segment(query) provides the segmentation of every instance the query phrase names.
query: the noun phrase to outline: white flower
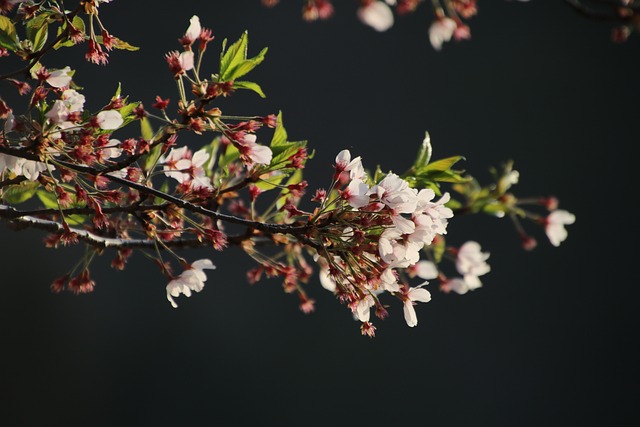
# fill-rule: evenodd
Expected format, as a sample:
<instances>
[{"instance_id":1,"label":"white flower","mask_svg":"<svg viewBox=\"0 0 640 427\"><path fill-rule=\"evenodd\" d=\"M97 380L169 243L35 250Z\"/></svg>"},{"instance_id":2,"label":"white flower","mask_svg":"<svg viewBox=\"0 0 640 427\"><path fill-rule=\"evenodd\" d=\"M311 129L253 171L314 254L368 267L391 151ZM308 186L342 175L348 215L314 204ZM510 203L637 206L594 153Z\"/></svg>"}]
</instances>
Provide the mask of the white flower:
<instances>
[{"instance_id":1,"label":"white flower","mask_svg":"<svg viewBox=\"0 0 640 427\"><path fill-rule=\"evenodd\" d=\"M426 282L421 285L414 288L410 288L405 297L404 306L404 316L407 323L409 327L413 327L417 325L417 316L414 308L415 302L428 302L431 300L431 296L430 292L421 287L427 284Z\"/></svg>"},{"instance_id":2,"label":"white flower","mask_svg":"<svg viewBox=\"0 0 640 427\"><path fill-rule=\"evenodd\" d=\"M371 27L379 32L385 31L392 27L394 23L394 16L390 7L382 1L374 1L369 4L358 9L357 15L361 22Z\"/></svg>"},{"instance_id":3,"label":"white flower","mask_svg":"<svg viewBox=\"0 0 640 427\"><path fill-rule=\"evenodd\" d=\"M51 171L55 168L51 165L47 166L47 164L40 162L29 160L25 160L22 166L22 170L20 175L24 176L30 181L36 181L40 174L42 172L48 169Z\"/></svg>"},{"instance_id":4,"label":"white flower","mask_svg":"<svg viewBox=\"0 0 640 427\"><path fill-rule=\"evenodd\" d=\"M425 280L428 280L437 278L439 274L437 267L432 261L419 261L419 262L412 266L409 270L410 275L414 275Z\"/></svg>"},{"instance_id":5,"label":"white flower","mask_svg":"<svg viewBox=\"0 0 640 427\"><path fill-rule=\"evenodd\" d=\"M194 15L195 16L192 16L190 20L190 24L186 32L185 33L185 37L191 41L192 42L196 40L199 36L201 32L201 26L200 21L198 16Z\"/></svg>"},{"instance_id":6,"label":"white flower","mask_svg":"<svg viewBox=\"0 0 640 427\"><path fill-rule=\"evenodd\" d=\"M397 175L398 174L390 173L375 186L370 189L369 194L376 194L381 202L397 213L413 213L416 208L418 200L418 191L409 187L408 183Z\"/></svg>"},{"instance_id":7,"label":"white flower","mask_svg":"<svg viewBox=\"0 0 640 427\"><path fill-rule=\"evenodd\" d=\"M62 94L62 98L70 112L82 112L84 106L85 100L85 96L72 89L66 89Z\"/></svg>"},{"instance_id":8,"label":"white flower","mask_svg":"<svg viewBox=\"0 0 640 427\"><path fill-rule=\"evenodd\" d=\"M104 130L114 130L119 128L122 124L124 120L119 112L115 110L105 110L98 113L97 118L97 122L100 128Z\"/></svg>"},{"instance_id":9,"label":"white flower","mask_svg":"<svg viewBox=\"0 0 640 427\"><path fill-rule=\"evenodd\" d=\"M370 308L375 306L375 299L369 294L362 299L357 303L354 314L360 322L368 322L370 319Z\"/></svg>"},{"instance_id":10,"label":"white flower","mask_svg":"<svg viewBox=\"0 0 640 427\"><path fill-rule=\"evenodd\" d=\"M552 245L557 246L567 238L568 233L563 226L573 224L575 221L575 215L565 210L554 210L545 218L545 232Z\"/></svg>"},{"instance_id":11,"label":"white flower","mask_svg":"<svg viewBox=\"0 0 640 427\"><path fill-rule=\"evenodd\" d=\"M53 124L60 125L66 121L70 113L69 109L66 105L63 100L56 100L49 111L45 115Z\"/></svg>"},{"instance_id":12,"label":"white flower","mask_svg":"<svg viewBox=\"0 0 640 427\"><path fill-rule=\"evenodd\" d=\"M490 254L485 252L481 252L480 245L474 241L468 241L459 248L456 260L456 267L458 271L463 277L464 283L468 290L473 290L482 286L482 284L478 277L487 273L490 271L490 267L485 261L489 258ZM459 293L464 293L457 290L455 291Z\"/></svg>"},{"instance_id":13,"label":"white flower","mask_svg":"<svg viewBox=\"0 0 640 427\"><path fill-rule=\"evenodd\" d=\"M369 196L367 193L369 189L368 185L360 180L354 179L349 184L346 190L344 191L343 196L355 210L365 206L369 203Z\"/></svg>"},{"instance_id":14,"label":"white flower","mask_svg":"<svg viewBox=\"0 0 640 427\"><path fill-rule=\"evenodd\" d=\"M119 158L123 150L119 147L121 143L118 139L110 139L108 143L101 148L99 154L101 159L104 160L115 158Z\"/></svg>"},{"instance_id":15,"label":"white flower","mask_svg":"<svg viewBox=\"0 0 640 427\"><path fill-rule=\"evenodd\" d=\"M355 179L359 180L364 181L366 175L362 163L360 155L352 160L351 161L351 156L350 151L345 149L339 152L335 159L336 165L336 169L338 172L347 171L350 173L350 179L354 180Z\"/></svg>"},{"instance_id":16,"label":"white flower","mask_svg":"<svg viewBox=\"0 0 640 427\"><path fill-rule=\"evenodd\" d=\"M444 18L437 19L432 23L429 29L429 38L431 44L435 50L440 51L444 42L450 41L457 26L454 20L446 17L442 17Z\"/></svg>"},{"instance_id":17,"label":"white flower","mask_svg":"<svg viewBox=\"0 0 640 427\"><path fill-rule=\"evenodd\" d=\"M184 271L177 277L169 282L169 283L166 287L167 298L173 307L177 308L178 306L173 297L178 297L181 293L190 298L192 291L199 292L203 289L207 277L203 270L206 269L214 269L216 268L209 259L201 259L192 263L188 269Z\"/></svg>"},{"instance_id":18,"label":"white flower","mask_svg":"<svg viewBox=\"0 0 640 427\"><path fill-rule=\"evenodd\" d=\"M49 77L46 80L52 87L57 88L68 86L72 79L71 75L68 74L71 72L70 66L67 66L62 69L55 70L51 72Z\"/></svg>"},{"instance_id":19,"label":"white flower","mask_svg":"<svg viewBox=\"0 0 640 427\"><path fill-rule=\"evenodd\" d=\"M319 279L322 287L331 292L335 292L337 285L334 279L330 276L329 272L329 268L322 268L322 266L319 270Z\"/></svg>"},{"instance_id":20,"label":"white flower","mask_svg":"<svg viewBox=\"0 0 640 427\"><path fill-rule=\"evenodd\" d=\"M0 153L0 174L1 174L8 170L16 174L17 175L21 175L22 171L22 166L25 160L21 158L13 156L6 154Z\"/></svg>"}]
</instances>

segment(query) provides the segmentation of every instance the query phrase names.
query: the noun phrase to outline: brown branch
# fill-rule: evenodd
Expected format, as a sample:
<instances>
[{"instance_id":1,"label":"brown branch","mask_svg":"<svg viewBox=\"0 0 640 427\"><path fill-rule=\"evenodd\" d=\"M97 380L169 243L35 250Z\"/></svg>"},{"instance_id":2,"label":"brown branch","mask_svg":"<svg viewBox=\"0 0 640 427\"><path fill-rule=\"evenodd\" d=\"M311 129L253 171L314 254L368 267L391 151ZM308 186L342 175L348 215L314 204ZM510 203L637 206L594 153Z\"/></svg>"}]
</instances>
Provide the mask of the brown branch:
<instances>
[{"instance_id":1,"label":"brown branch","mask_svg":"<svg viewBox=\"0 0 640 427\"><path fill-rule=\"evenodd\" d=\"M206 247L211 245L208 241L195 238L182 238L170 240L162 240L162 244L158 245L156 240L152 239L130 239L106 237L98 235L87 230L79 229L70 227L69 230L76 235L78 239L93 247L104 249L145 248L157 248L163 250L167 248L191 248ZM62 234L68 231L61 223L28 215L24 215L25 212L21 212L5 205L0 205L0 218L7 218L9 227L14 229L33 228L56 234ZM273 240L267 237L253 237L246 234L227 236L227 244L238 245L250 238L255 244L261 245L268 244L274 244Z\"/></svg>"}]
</instances>

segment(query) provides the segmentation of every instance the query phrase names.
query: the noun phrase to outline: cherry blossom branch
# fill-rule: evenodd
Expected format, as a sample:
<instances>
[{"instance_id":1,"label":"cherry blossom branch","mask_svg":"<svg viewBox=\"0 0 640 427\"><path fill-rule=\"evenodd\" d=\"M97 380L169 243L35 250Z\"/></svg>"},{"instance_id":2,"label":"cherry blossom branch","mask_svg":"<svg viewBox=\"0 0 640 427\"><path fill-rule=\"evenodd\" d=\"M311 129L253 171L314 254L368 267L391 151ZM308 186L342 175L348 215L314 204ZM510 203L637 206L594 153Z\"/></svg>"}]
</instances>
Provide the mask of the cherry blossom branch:
<instances>
[{"instance_id":1,"label":"cherry blossom branch","mask_svg":"<svg viewBox=\"0 0 640 427\"><path fill-rule=\"evenodd\" d=\"M157 197L189 211L203 215L209 218L243 226L271 234L274 233L289 234L301 238L309 229L311 225L300 226L296 225L269 223L248 220L214 211L144 185L122 178L109 174L103 174L102 170L96 169L85 165L81 165L63 161L54 160L55 163L67 169L80 173L95 176L103 176L111 181L139 191L141 193ZM0 146L0 153L8 154L13 156L35 161L42 161L39 157L27 151Z\"/></svg>"},{"instance_id":2,"label":"cherry blossom branch","mask_svg":"<svg viewBox=\"0 0 640 427\"><path fill-rule=\"evenodd\" d=\"M57 210L45 210L19 211L9 206L0 204L0 218L7 219L10 227L14 229L33 228L57 234L61 234L69 231L75 234L77 238L94 247L105 249L144 248L155 248L157 244L157 239L112 238L98 235L87 230L71 227L66 228L60 222L36 217L40 215L57 214ZM197 238L179 238L163 242L157 247L162 250L166 247L175 248L189 248L208 247L209 243ZM273 239L267 237L253 236L246 234L227 236L228 244L239 245L250 238L253 243L260 246L274 243ZM81 213L91 213L96 212L89 208L64 209L65 214ZM158 209L166 205L154 206L140 206L148 210ZM122 212L122 210L104 208L102 212Z\"/></svg>"},{"instance_id":3,"label":"cherry blossom branch","mask_svg":"<svg viewBox=\"0 0 640 427\"><path fill-rule=\"evenodd\" d=\"M26 58L30 60L25 67L9 73L0 76L0 80L4 80L22 74L27 74L40 60L44 55L48 52L58 43L67 38L71 27L67 24L66 28L54 39L37 52L33 52ZM68 24L84 7L82 1L74 10L65 15L65 20Z\"/></svg>"}]
</instances>

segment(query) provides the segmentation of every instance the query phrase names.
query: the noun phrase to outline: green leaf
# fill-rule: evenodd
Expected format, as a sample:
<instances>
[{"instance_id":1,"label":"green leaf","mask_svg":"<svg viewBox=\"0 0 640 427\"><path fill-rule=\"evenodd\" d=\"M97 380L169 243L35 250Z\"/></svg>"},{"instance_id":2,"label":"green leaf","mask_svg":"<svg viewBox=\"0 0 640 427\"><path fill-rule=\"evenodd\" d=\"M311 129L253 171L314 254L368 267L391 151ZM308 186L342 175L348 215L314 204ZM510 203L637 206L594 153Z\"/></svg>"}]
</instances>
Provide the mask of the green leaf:
<instances>
[{"instance_id":1,"label":"green leaf","mask_svg":"<svg viewBox=\"0 0 640 427\"><path fill-rule=\"evenodd\" d=\"M272 149L272 152L275 147L283 146L287 144L287 133L284 127L282 113L280 110L277 117L276 127L271 141L270 146Z\"/></svg>"},{"instance_id":2,"label":"green leaf","mask_svg":"<svg viewBox=\"0 0 640 427\"><path fill-rule=\"evenodd\" d=\"M226 44L226 38L223 44L223 53L221 53L220 68L220 81L225 81L232 80L228 77L231 71L247 58L248 33L246 30L242 35L239 40L234 43L224 52L224 47Z\"/></svg>"},{"instance_id":3,"label":"green leaf","mask_svg":"<svg viewBox=\"0 0 640 427\"><path fill-rule=\"evenodd\" d=\"M132 45L118 38L115 38L113 45L115 49L131 51L137 51L141 48Z\"/></svg>"},{"instance_id":4,"label":"green leaf","mask_svg":"<svg viewBox=\"0 0 640 427\"><path fill-rule=\"evenodd\" d=\"M261 98L266 98L266 96L259 85L255 83L247 81L234 81L233 88L236 89L246 89L251 90L258 94Z\"/></svg>"},{"instance_id":5,"label":"green leaf","mask_svg":"<svg viewBox=\"0 0 640 427\"><path fill-rule=\"evenodd\" d=\"M271 190L277 187L288 175L283 173L277 173L279 174L274 174L266 178L263 178L255 184L260 190L266 191Z\"/></svg>"},{"instance_id":6,"label":"green leaf","mask_svg":"<svg viewBox=\"0 0 640 427\"><path fill-rule=\"evenodd\" d=\"M430 163L420 170L419 172L426 171L448 171L453 165L459 161L465 158L462 156L454 156L447 158L443 159Z\"/></svg>"},{"instance_id":7,"label":"green leaf","mask_svg":"<svg viewBox=\"0 0 640 427\"><path fill-rule=\"evenodd\" d=\"M37 190L37 195L40 200L43 204L45 208L50 209L57 209L59 208L56 197L54 194L43 189Z\"/></svg>"},{"instance_id":8,"label":"green leaf","mask_svg":"<svg viewBox=\"0 0 640 427\"><path fill-rule=\"evenodd\" d=\"M417 156L412 168L414 170L418 170L422 168L428 164L431 158L432 152L432 146L430 140L430 136L428 132L426 132L425 137L421 145Z\"/></svg>"},{"instance_id":9,"label":"green leaf","mask_svg":"<svg viewBox=\"0 0 640 427\"><path fill-rule=\"evenodd\" d=\"M296 153L299 149L305 147L307 143L306 141L300 141L298 142L290 142L283 146L280 146L273 150L273 156L271 161L270 166L274 166L286 160Z\"/></svg>"},{"instance_id":10,"label":"green leaf","mask_svg":"<svg viewBox=\"0 0 640 427\"><path fill-rule=\"evenodd\" d=\"M147 117L143 117L140 121L141 133L142 138L146 140L147 141L151 141L154 137L154 132L152 128L151 124Z\"/></svg>"},{"instance_id":11,"label":"green leaf","mask_svg":"<svg viewBox=\"0 0 640 427\"><path fill-rule=\"evenodd\" d=\"M40 51L44 46L46 42L48 35L48 22L49 16L46 14L42 14L28 21L27 20L26 28L27 38L31 41L32 45L32 50L35 52Z\"/></svg>"},{"instance_id":12,"label":"green leaf","mask_svg":"<svg viewBox=\"0 0 640 427\"><path fill-rule=\"evenodd\" d=\"M233 81L236 79L245 75L251 71L257 66L262 63L267 52L268 48L264 48L256 57L248 59L241 61L236 65L228 69L226 74L222 76L223 81Z\"/></svg>"},{"instance_id":13,"label":"green leaf","mask_svg":"<svg viewBox=\"0 0 640 427\"><path fill-rule=\"evenodd\" d=\"M7 203L11 205L19 204L27 201L35 195L37 190L40 185L39 182L26 181L19 184L14 185L10 185L3 189L2 199Z\"/></svg>"},{"instance_id":14,"label":"green leaf","mask_svg":"<svg viewBox=\"0 0 640 427\"><path fill-rule=\"evenodd\" d=\"M5 16L0 15L0 47L3 47L12 51L15 51L18 46L19 41L16 30L15 26L11 20Z\"/></svg>"}]
</instances>

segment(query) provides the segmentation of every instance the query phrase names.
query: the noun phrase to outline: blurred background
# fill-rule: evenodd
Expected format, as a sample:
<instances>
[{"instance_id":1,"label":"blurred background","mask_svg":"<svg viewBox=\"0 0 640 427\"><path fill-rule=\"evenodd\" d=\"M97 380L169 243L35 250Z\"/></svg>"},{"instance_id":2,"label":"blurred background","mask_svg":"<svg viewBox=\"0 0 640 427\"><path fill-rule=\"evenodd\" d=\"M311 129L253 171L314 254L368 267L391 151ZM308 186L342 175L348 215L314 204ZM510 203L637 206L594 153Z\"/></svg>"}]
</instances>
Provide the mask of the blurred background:
<instances>
[{"instance_id":1,"label":"blurred background","mask_svg":"<svg viewBox=\"0 0 640 427\"><path fill-rule=\"evenodd\" d=\"M284 293L277 279L248 285L244 273L255 265L235 247L224 253L191 249L183 255L192 260L209 256L219 268L211 272L204 291L172 308L165 298L165 280L150 262L135 253L124 273L109 268L113 254L105 253L91 267L97 287L91 295L51 294L49 284L73 266L82 248L44 249L41 231L15 232L0 224L0 290L3 302L0 312L0 424L4 426L318 426L330 425L531 426L638 426L637 297L638 278L632 267L638 228L634 210L638 113L640 39L634 34L625 45L610 42L611 24L587 20L561 2L479 1L479 14L470 20L472 41L447 43L441 52L433 51L426 32L433 16L424 4L413 14L397 18L395 27L381 34L357 21L355 1L336 2L336 15L328 21L307 23L300 17L301 1L288 1L268 10L258 0L161 2L140 0L101 5L100 17L111 33L142 49L137 53L112 52L108 68L85 63L83 47L45 60L50 67L72 65L92 110L106 103L121 81L124 93L150 107L156 95L178 99L163 54L180 47L177 41L195 13L214 34L207 65L213 73L222 39L235 40L248 29L250 56L269 46L266 61L247 77L263 86L266 100L244 90L221 103L224 112L250 115L282 112L290 139L306 139L317 154L305 171L312 190L328 184L336 152L347 147L370 168L401 171L411 164L426 130L431 134L435 158L465 155L460 166L486 183L489 168L512 158L521 178L514 191L518 196L554 196L578 218L561 247L553 248L538 227L526 228L540 243L532 253L523 250L511 222L490 217L454 218L449 225L449 243L477 240L490 255L491 272L482 278L485 287L465 295L443 294L434 286L432 302L417 306L418 327L406 327L400 304L390 306L390 318L378 322L376 339L362 337L347 308L315 282L306 289L316 302L316 312L306 316L299 309L296 297Z\"/></svg>"}]
</instances>

